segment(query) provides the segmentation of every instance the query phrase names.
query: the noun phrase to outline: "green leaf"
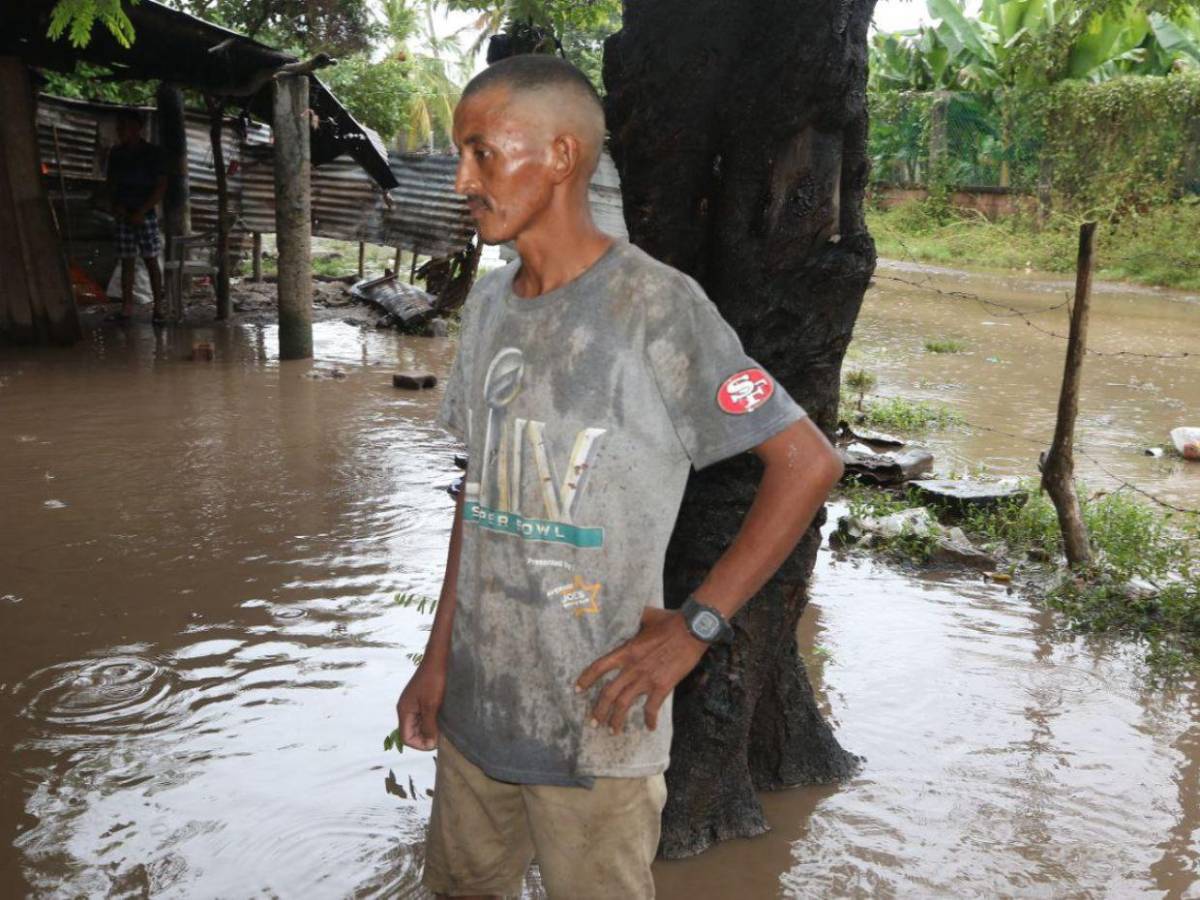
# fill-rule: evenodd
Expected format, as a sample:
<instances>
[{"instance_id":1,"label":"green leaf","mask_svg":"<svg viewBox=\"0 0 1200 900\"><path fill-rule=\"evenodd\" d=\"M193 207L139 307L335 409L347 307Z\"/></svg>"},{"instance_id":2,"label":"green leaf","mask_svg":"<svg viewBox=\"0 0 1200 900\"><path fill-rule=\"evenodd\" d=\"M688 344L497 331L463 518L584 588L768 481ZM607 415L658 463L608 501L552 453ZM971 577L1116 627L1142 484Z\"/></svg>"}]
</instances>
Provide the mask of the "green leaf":
<instances>
[{"instance_id":1,"label":"green leaf","mask_svg":"<svg viewBox=\"0 0 1200 900\"><path fill-rule=\"evenodd\" d=\"M1169 53L1185 55L1200 63L1200 28L1194 28L1193 33L1188 33L1184 27L1169 20L1157 13L1151 13L1148 17L1150 27L1158 44Z\"/></svg>"},{"instance_id":2,"label":"green leaf","mask_svg":"<svg viewBox=\"0 0 1200 900\"><path fill-rule=\"evenodd\" d=\"M993 45L986 37L980 20L967 18L959 4L952 0L927 0L927 8L931 16L942 21L935 30L955 55L965 49L981 59L994 63L996 58Z\"/></svg>"}]
</instances>

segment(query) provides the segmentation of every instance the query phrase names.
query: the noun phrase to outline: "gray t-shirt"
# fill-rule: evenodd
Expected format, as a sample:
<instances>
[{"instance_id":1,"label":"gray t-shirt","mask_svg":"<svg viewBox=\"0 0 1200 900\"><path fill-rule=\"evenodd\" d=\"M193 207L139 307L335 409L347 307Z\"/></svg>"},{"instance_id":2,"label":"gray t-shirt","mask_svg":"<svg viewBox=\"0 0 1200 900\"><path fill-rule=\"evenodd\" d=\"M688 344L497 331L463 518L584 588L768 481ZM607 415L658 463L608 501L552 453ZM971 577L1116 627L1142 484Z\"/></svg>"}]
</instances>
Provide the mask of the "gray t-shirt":
<instances>
[{"instance_id":1,"label":"gray t-shirt","mask_svg":"<svg viewBox=\"0 0 1200 900\"><path fill-rule=\"evenodd\" d=\"M806 414L787 392L745 353L738 338L694 280L619 239L583 275L534 299L517 297L511 289L519 260L478 280L464 307L460 343L439 414L439 423L467 445L469 464L465 489L463 537L446 695L438 722L458 749L494 779L518 783L589 784L594 776L636 777L660 772L667 768L671 735L670 699L663 705L656 732L645 727L642 697L629 714L623 735L585 724L600 687L577 695L573 684L587 665L636 633L644 607L662 607L664 558L689 471L748 450Z\"/></svg>"}]
</instances>

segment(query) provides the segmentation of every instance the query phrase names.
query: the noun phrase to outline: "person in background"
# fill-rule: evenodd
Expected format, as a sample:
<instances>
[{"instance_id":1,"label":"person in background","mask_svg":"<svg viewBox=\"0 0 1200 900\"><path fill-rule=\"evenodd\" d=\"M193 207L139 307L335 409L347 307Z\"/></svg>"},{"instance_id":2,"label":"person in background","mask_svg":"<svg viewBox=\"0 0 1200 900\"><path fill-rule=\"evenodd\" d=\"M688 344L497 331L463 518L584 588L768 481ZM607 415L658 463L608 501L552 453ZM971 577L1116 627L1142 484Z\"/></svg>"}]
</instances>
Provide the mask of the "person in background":
<instances>
[{"instance_id":1,"label":"person in background","mask_svg":"<svg viewBox=\"0 0 1200 900\"><path fill-rule=\"evenodd\" d=\"M117 116L117 134L119 143L111 149L108 160L107 179L115 222L116 251L121 265L122 310L112 320L125 322L132 318L134 305L133 298L136 259L140 256L146 265L153 295L153 323L163 323L163 277L158 257L163 246L155 210L166 190L166 158L160 147L143 138L144 120L136 109L122 109Z\"/></svg>"}]
</instances>

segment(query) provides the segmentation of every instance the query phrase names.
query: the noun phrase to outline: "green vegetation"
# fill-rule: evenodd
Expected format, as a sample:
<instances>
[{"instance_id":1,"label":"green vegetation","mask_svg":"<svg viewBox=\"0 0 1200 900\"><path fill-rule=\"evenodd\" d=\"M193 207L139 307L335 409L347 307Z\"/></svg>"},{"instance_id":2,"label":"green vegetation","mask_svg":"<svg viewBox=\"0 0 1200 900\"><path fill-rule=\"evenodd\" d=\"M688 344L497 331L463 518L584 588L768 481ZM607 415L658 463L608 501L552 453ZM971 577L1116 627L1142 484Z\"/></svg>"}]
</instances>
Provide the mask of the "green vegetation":
<instances>
[{"instance_id":1,"label":"green vegetation","mask_svg":"<svg viewBox=\"0 0 1200 900\"><path fill-rule=\"evenodd\" d=\"M962 424L963 419L957 411L943 404L926 401L915 401L897 397L868 399L860 406L856 406L856 398L843 394L839 418L886 431L897 431L909 434L916 434Z\"/></svg>"},{"instance_id":2,"label":"green vegetation","mask_svg":"<svg viewBox=\"0 0 1200 900\"><path fill-rule=\"evenodd\" d=\"M848 372L844 378L844 385L856 394L856 408L859 412L863 411L865 396L873 390L877 382L875 376L863 369L856 369Z\"/></svg>"},{"instance_id":3,"label":"green vegetation","mask_svg":"<svg viewBox=\"0 0 1200 900\"><path fill-rule=\"evenodd\" d=\"M939 354L952 354L965 352L967 348L966 342L951 338L929 338L924 343L924 347L926 351Z\"/></svg>"},{"instance_id":4,"label":"green vegetation","mask_svg":"<svg viewBox=\"0 0 1200 900\"><path fill-rule=\"evenodd\" d=\"M1143 641L1150 647L1149 662L1158 675L1168 675L1180 670L1200 668L1200 519L1194 515L1163 512L1121 492L1090 496L1084 484L1077 485L1095 557L1088 569L1075 574L1065 570L1057 515L1048 496L1039 493L1036 479L1023 484L1029 495L1027 502L1002 504L991 510L973 510L957 523L978 547L1004 560L1009 570L1021 576L1022 592L1063 614L1070 628L1078 633L1111 634ZM894 491L849 484L838 487L838 496L847 502L852 517L882 516L923 504L912 490ZM919 564L929 559L930 543L928 536L904 532L881 547L889 555Z\"/></svg>"},{"instance_id":5,"label":"green vegetation","mask_svg":"<svg viewBox=\"0 0 1200 900\"><path fill-rule=\"evenodd\" d=\"M1063 273L1074 272L1080 217L1055 215L1040 227L1032 216L1017 215L991 222L978 215L948 211L939 203L913 201L888 210L868 209L867 222L882 257L1004 269L1027 269ZM1132 211L1118 221L1103 223L1097 234L1097 277L1193 290L1200 289L1200 244L1193 237L1200 232L1200 198L1151 209L1142 213Z\"/></svg>"}]
</instances>

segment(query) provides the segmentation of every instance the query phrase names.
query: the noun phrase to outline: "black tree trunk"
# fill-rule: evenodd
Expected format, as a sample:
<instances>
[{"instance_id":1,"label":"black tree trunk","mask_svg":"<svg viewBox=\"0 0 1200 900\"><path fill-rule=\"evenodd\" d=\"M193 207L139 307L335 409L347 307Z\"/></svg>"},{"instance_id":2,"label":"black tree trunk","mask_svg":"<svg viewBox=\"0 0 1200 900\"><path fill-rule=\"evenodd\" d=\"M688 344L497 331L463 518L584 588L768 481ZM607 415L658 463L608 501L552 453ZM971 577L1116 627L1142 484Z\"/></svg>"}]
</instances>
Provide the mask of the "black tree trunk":
<instances>
[{"instance_id":1,"label":"black tree trunk","mask_svg":"<svg viewBox=\"0 0 1200 900\"><path fill-rule=\"evenodd\" d=\"M770 0L754 4L728 0L625 0L623 28L606 43L604 65L611 150L618 167L631 239L649 253L696 277L741 336L750 355L772 372L827 433L835 426L841 364L875 261L874 245L865 228L861 204L867 177L865 95L868 27L874 0ZM675 733L661 851L667 858L694 854L722 839L759 834L768 827L754 791L833 781L852 775L858 760L840 746L817 709L794 637L816 557L823 512L780 572L736 617L737 638L731 649L714 649L675 693ZM760 466L749 454L693 475L667 557L667 602L678 606L732 539L756 489Z\"/></svg>"}]
</instances>

